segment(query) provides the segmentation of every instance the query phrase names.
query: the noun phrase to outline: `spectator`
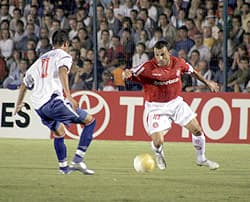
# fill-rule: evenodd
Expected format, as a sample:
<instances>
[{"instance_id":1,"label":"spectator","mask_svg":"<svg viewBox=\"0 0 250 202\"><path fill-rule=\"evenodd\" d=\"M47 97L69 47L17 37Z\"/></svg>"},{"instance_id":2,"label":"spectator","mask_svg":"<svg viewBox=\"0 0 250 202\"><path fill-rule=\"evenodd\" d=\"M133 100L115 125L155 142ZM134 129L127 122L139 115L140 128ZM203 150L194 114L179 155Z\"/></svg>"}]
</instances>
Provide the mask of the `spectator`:
<instances>
[{"instance_id":1,"label":"spectator","mask_svg":"<svg viewBox=\"0 0 250 202\"><path fill-rule=\"evenodd\" d=\"M104 48L106 49L110 48L111 44L111 40L109 39L111 39L109 34L109 30L102 30L101 37L101 39L98 43L98 51L100 48Z\"/></svg>"},{"instance_id":2,"label":"spectator","mask_svg":"<svg viewBox=\"0 0 250 202\"><path fill-rule=\"evenodd\" d=\"M10 21L11 19L11 17L9 13L9 4L7 3L2 2L0 8L0 22L4 21L2 20L6 20Z\"/></svg>"},{"instance_id":3,"label":"spectator","mask_svg":"<svg viewBox=\"0 0 250 202\"><path fill-rule=\"evenodd\" d=\"M194 45L194 41L188 37L188 30L186 26L183 26L178 29L178 36L177 40L175 44L175 49L177 52L181 50L182 49L183 49L188 53L190 50Z\"/></svg>"},{"instance_id":4,"label":"spectator","mask_svg":"<svg viewBox=\"0 0 250 202\"><path fill-rule=\"evenodd\" d=\"M72 40L76 35L77 37L77 22L75 17L71 17L69 20L70 29L69 34L69 39Z\"/></svg>"},{"instance_id":5,"label":"spectator","mask_svg":"<svg viewBox=\"0 0 250 202\"><path fill-rule=\"evenodd\" d=\"M157 9L152 2L152 0L139 0L138 2L138 6L140 11L142 10L147 11L147 16L155 22L157 21L157 18L158 14Z\"/></svg>"},{"instance_id":6,"label":"spectator","mask_svg":"<svg viewBox=\"0 0 250 202\"><path fill-rule=\"evenodd\" d=\"M197 67L198 63L200 60L200 52L197 50L193 50L188 58L188 62L195 68Z\"/></svg>"},{"instance_id":7,"label":"spectator","mask_svg":"<svg viewBox=\"0 0 250 202\"><path fill-rule=\"evenodd\" d=\"M196 26L200 34L201 32L202 34L204 23L205 25L205 18L206 14L204 8L200 7L198 7L198 9L196 11L196 16L194 20Z\"/></svg>"},{"instance_id":8,"label":"spectator","mask_svg":"<svg viewBox=\"0 0 250 202\"><path fill-rule=\"evenodd\" d=\"M187 28L188 32L188 37L193 40L194 40L194 36L199 33L199 32L195 24L193 19L191 18L187 18L185 24Z\"/></svg>"},{"instance_id":9,"label":"spectator","mask_svg":"<svg viewBox=\"0 0 250 202\"><path fill-rule=\"evenodd\" d=\"M114 77L114 84L116 88L120 91L122 91L126 90L126 87L125 82L123 78L123 72L125 68L125 62L124 58L120 58L119 62L118 60L118 64L112 71L112 73Z\"/></svg>"},{"instance_id":10,"label":"spectator","mask_svg":"<svg viewBox=\"0 0 250 202\"><path fill-rule=\"evenodd\" d=\"M109 30L112 30L113 34L116 35L118 34L120 29L121 29L121 24L120 20L119 20L114 16L114 12L113 9L109 8L106 9L106 14L108 25Z\"/></svg>"},{"instance_id":11,"label":"spectator","mask_svg":"<svg viewBox=\"0 0 250 202\"><path fill-rule=\"evenodd\" d=\"M148 46L149 54L153 55L152 54L153 52L153 48L155 44L155 43L161 40L164 40L162 29L159 27L157 27L154 31L153 37L150 39Z\"/></svg>"},{"instance_id":12,"label":"spectator","mask_svg":"<svg viewBox=\"0 0 250 202\"><path fill-rule=\"evenodd\" d=\"M234 53L233 58L233 62L230 70L231 72L229 73L233 73L238 70L238 69L240 65L240 58L247 56L248 54L246 46L244 44L240 44L242 45L239 45Z\"/></svg>"},{"instance_id":13,"label":"spectator","mask_svg":"<svg viewBox=\"0 0 250 202\"><path fill-rule=\"evenodd\" d=\"M221 57L219 58L218 59L218 69L215 74L214 77L214 79L213 80L218 83L218 84L220 87L220 91L223 91L224 79L224 65L223 58Z\"/></svg>"},{"instance_id":14,"label":"spectator","mask_svg":"<svg viewBox=\"0 0 250 202\"><path fill-rule=\"evenodd\" d=\"M135 48L135 44L132 37L131 32L128 28L126 28L124 29L123 30L121 39L121 43L124 48L125 60L126 65L127 67L131 67L132 65L132 57L134 53Z\"/></svg>"},{"instance_id":15,"label":"spectator","mask_svg":"<svg viewBox=\"0 0 250 202\"><path fill-rule=\"evenodd\" d=\"M71 44L73 48L78 50L79 52L81 48L81 45L80 40L78 36L76 36L74 37L73 38L71 42Z\"/></svg>"},{"instance_id":16,"label":"spectator","mask_svg":"<svg viewBox=\"0 0 250 202\"><path fill-rule=\"evenodd\" d=\"M38 42L38 38L35 33L35 27L34 23L29 23L26 25L26 29L27 33L17 44L16 42L16 47L18 50L23 52L27 50L27 44L28 40L32 40L36 43Z\"/></svg>"},{"instance_id":17,"label":"spectator","mask_svg":"<svg viewBox=\"0 0 250 202\"><path fill-rule=\"evenodd\" d=\"M242 27L241 16L233 16L232 21L232 28L229 32L229 36L232 40L237 47L240 43L241 43L243 39L244 29Z\"/></svg>"},{"instance_id":18,"label":"spectator","mask_svg":"<svg viewBox=\"0 0 250 202\"><path fill-rule=\"evenodd\" d=\"M217 60L217 58L222 57L223 57L224 47L223 45L224 41L224 36L223 31L221 28L220 31L218 33L218 38L213 45L211 49L211 57L213 60ZM234 45L231 39L229 38L228 37L227 43L228 51L227 49L228 53L228 57L232 57L235 49L234 46Z\"/></svg>"},{"instance_id":19,"label":"spectator","mask_svg":"<svg viewBox=\"0 0 250 202\"><path fill-rule=\"evenodd\" d=\"M108 57L107 63L107 67L112 67L112 68L118 65L118 61L120 58L124 58L125 56L124 47L121 43L120 41L120 37L118 36L113 36L112 39L112 43L111 47L107 50L107 59Z\"/></svg>"},{"instance_id":20,"label":"spectator","mask_svg":"<svg viewBox=\"0 0 250 202\"><path fill-rule=\"evenodd\" d=\"M109 30L109 36L110 38L110 40L113 35L113 33L111 29L110 31L109 28L109 27L108 23L106 19L104 19L100 21L100 28L98 32L97 33L97 41L99 42L101 39L101 34L103 30L108 30Z\"/></svg>"},{"instance_id":21,"label":"spectator","mask_svg":"<svg viewBox=\"0 0 250 202\"><path fill-rule=\"evenodd\" d=\"M26 54L27 56L26 55L27 59L27 64L29 68L33 63L34 63L37 58L36 52L34 48L30 49L28 49Z\"/></svg>"},{"instance_id":22,"label":"spectator","mask_svg":"<svg viewBox=\"0 0 250 202\"><path fill-rule=\"evenodd\" d=\"M250 57L250 32L245 32L243 36L243 43L242 44L246 46L248 54L248 57Z\"/></svg>"},{"instance_id":23,"label":"spectator","mask_svg":"<svg viewBox=\"0 0 250 202\"><path fill-rule=\"evenodd\" d=\"M142 8L142 10L141 8L138 15L138 19L139 18L143 19L145 23L144 28L150 31L150 34L153 35L156 25L156 23L148 14L148 10L146 8Z\"/></svg>"},{"instance_id":24,"label":"spectator","mask_svg":"<svg viewBox=\"0 0 250 202\"><path fill-rule=\"evenodd\" d=\"M2 84L6 77L8 73L7 68L6 62L4 58L1 54L1 50L0 53L0 89L2 86Z\"/></svg>"},{"instance_id":25,"label":"spectator","mask_svg":"<svg viewBox=\"0 0 250 202\"><path fill-rule=\"evenodd\" d=\"M14 47L14 42L12 38L10 37L10 33L8 29L3 29L1 30L0 47L0 51L2 55L5 59L6 60L8 60L12 55Z\"/></svg>"},{"instance_id":26,"label":"spectator","mask_svg":"<svg viewBox=\"0 0 250 202\"><path fill-rule=\"evenodd\" d=\"M99 83L101 80L101 75L104 70L104 68L99 58L98 57L96 62L97 74L97 82ZM89 49L88 51L87 49L86 58L84 59L87 59L91 61L93 65L95 61L94 60L94 53L93 49Z\"/></svg>"},{"instance_id":27,"label":"spectator","mask_svg":"<svg viewBox=\"0 0 250 202\"><path fill-rule=\"evenodd\" d=\"M69 21L67 17L65 15L64 10L62 6L58 6L56 9L55 14L55 18L60 21L60 28L62 29L69 30L70 28Z\"/></svg>"},{"instance_id":28,"label":"spectator","mask_svg":"<svg viewBox=\"0 0 250 202\"><path fill-rule=\"evenodd\" d=\"M138 42L141 42L145 44L146 48L146 52L148 53L148 47L150 40L149 42L149 37L147 32L144 30L142 30L140 34Z\"/></svg>"},{"instance_id":29,"label":"spectator","mask_svg":"<svg viewBox=\"0 0 250 202\"><path fill-rule=\"evenodd\" d=\"M211 49L213 46L215 42L215 39L212 35L212 29L210 25L206 25L205 27L204 25L203 32L203 37L204 41L203 44L209 48L211 51Z\"/></svg>"},{"instance_id":30,"label":"spectator","mask_svg":"<svg viewBox=\"0 0 250 202\"><path fill-rule=\"evenodd\" d=\"M244 3L241 8L241 13L242 27L246 33L248 31L247 28L247 24L250 20L250 2L246 3Z\"/></svg>"},{"instance_id":31,"label":"spectator","mask_svg":"<svg viewBox=\"0 0 250 202\"><path fill-rule=\"evenodd\" d=\"M78 35L77 35L80 41L80 44L81 48L87 49L85 50L92 49L93 47L93 43L91 37L90 37L87 29L83 27L83 28L78 29Z\"/></svg>"},{"instance_id":32,"label":"spectator","mask_svg":"<svg viewBox=\"0 0 250 202\"><path fill-rule=\"evenodd\" d=\"M158 26L162 29L163 33L163 37L168 41L170 42L170 46L173 47L175 42L176 42L176 39L177 33L176 29L170 22L167 15L163 13L159 15L158 24Z\"/></svg>"},{"instance_id":33,"label":"spectator","mask_svg":"<svg viewBox=\"0 0 250 202\"><path fill-rule=\"evenodd\" d=\"M200 58L201 60L205 60L209 63L211 59L211 53L208 47L203 44L203 38L202 34L196 34L194 39L195 43L191 49L190 50L188 56L190 56L191 52L194 50L198 50L200 54Z\"/></svg>"},{"instance_id":34,"label":"spectator","mask_svg":"<svg viewBox=\"0 0 250 202\"><path fill-rule=\"evenodd\" d=\"M130 17L130 14L131 10L136 9L134 10L138 10L137 6L135 5L134 4L132 0L124 0L124 4L120 5L120 14L125 17Z\"/></svg>"},{"instance_id":35,"label":"spectator","mask_svg":"<svg viewBox=\"0 0 250 202\"><path fill-rule=\"evenodd\" d=\"M3 84L3 88L14 89L18 89L21 84L26 71L28 66L27 60L22 58L18 67L20 67L14 71L4 80Z\"/></svg>"},{"instance_id":36,"label":"spectator","mask_svg":"<svg viewBox=\"0 0 250 202\"><path fill-rule=\"evenodd\" d=\"M230 76L229 75L228 82L228 87L234 88L233 89L233 91L236 92L244 92L248 81L249 81L250 70L249 65L249 58L245 56L241 57L240 56L239 63L239 69Z\"/></svg>"},{"instance_id":37,"label":"spectator","mask_svg":"<svg viewBox=\"0 0 250 202\"><path fill-rule=\"evenodd\" d=\"M135 9L132 9L130 12L130 16L129 16L131 20L132 24L132 29L134 29L135 31L136 27L136 22L138 18L138 15L139 11Z\"/></svg>"},{"instance_id":38,"label":"spectator","mask_svg":"<svg viewBox=\"0 0 250 202\"><path fill-rule=\"evenodd\" d=\"M151 36L149 35L151 34L149 30L148 30L144 27L145 23L143 19L139 18L136 20L136 22L135 31L133 37L135 43L138 43L140 40L141 31L142 33L143 31L147 32L147 36Z\"/></svg>"},{"instance_id":39,"label":"spectator","mask_svg":"<svg viewBox=\"0 0 250 202\"><path fill-rule=\"evenodd\" d=\"M113 75L109 70L104 70L102 74L102 80L100 84L99 85L99 90L104 91L115 91L119 90L115 87Z\"/></svg>"},{"instance_id":40,"label":"spectator","mask_svg":"<svg viewBox=\"0 0 250 202\"><path fill-rule=\"evenodd\" d=\"M77 10L76 13L76 17L77 21L83 22L85 28L86 27L91 27L92 25L92 19L91 19L89 15L88 17L88 10L81 5ZM91 28L90 29L91 31Z\"/></svg>"},{"instance_id":41,"label":"spectator","mask_svg":"<svg viewBox=\"0 0 250 202\"><path fill-rule=\"evenodd\" d=\"M201 0L193 0L189 3L191 3L188 13L188 18L193 19L197 16L197 11L199 7L200 3L201 5Z\"/></svg>"},{"instance_id":42,"label":"spectator","mask_svg":"<svg viewBox=\"0 0 250 202\"><path fill-rule=\"evenodd\" d=\"M17 70L21 60L21 52L17 51L19 50L14 49L13 52L12 56L9 62L10 63L9 74L10 75L15 71Z\"/></svg>"},{"instance_id":43,"label":"spectator","mask_svg":"<svg viewBox=\"0 0 250 202\"><path fill-rule=\"evenodd\" d=\"M184 9L180 9L178 12L178 15L176 16L173 15L171 18L171 22L175 28L176 26L177 30L178 28L185 25L186 17L186 13Z\"/></svg>"},{"instance_id":44,"label":"spectator","mask_svg":"<svg viewBox=\"0 0 250 202\"><path fill-rule=\"evenodd\" d=\"M17 43L25 36L24 27L24 22L22 20L18 20L16 23L16 25L15 29L16 29L15 33L13 37L14 42Z\"/></svg>"},{"instance_id":45,"label":"spectator","mask_svg":"<svg viewBox=\"0 0 250 202\"><path fill-rule=\"evenodd\" d=\"M51 50L52 50L52 46L49 41L49 38L43 37L45 38L40 38L39 42L37 43L40 43L40 47L37 51L37 56L39 57L45 53Z\"/></svg>"},{"instance_id":46,"label":"spectator","mask_svg":"<svg viewBox=\"0 0 250 202\"><path fill-rule=\"evenodd\" d=\"M213 77L213 72L209 69L208 62L205 60L201 60L198 63L197 67L196 65L196 71L200 73L206 80L213 80L214 76ZM186 91L189 92L209 92L206 85L200 81L199 80L195 80L195 85L194 85L190 87L186 87Z\"/></svg>"},{"instance_id":47,"label":"spectator","mask_svg":"<svg viewBox=\"0 0 250 202\"><path fill-rule=\"evenodd\" d=\"M26 21L24 17L22 17L21 12L22 11L18 8L15 8L13 11L13 17L10 22L10 32L11 30L14 34L17 30L17 23L20 19L23 23L26 23Z\"/></svg>"},{"instance_id":48,"label":"spectator","mask_svg":"<svg viewBox=\"0 0 250 202\"><path fill-rule=\"evenodd\" d=\"M137 43L136 47L136 51L133 56L132 61L132 67L135 67L145 62L149 59L147 54L145 53L146 47L144 43L140 42L138 43Z\"/></svg>"},{"instance_id":49,"label":"spectator","mask_svg":"<svg viewBox=\"0 0 250 202\"><path fill-rule=\"evenodd\" d=\"M92 90L93 88L94 77L93 70L93 64L91 60L87 59L85 59L83 68L79 68L75 75L74 84L72 86L72 90Z\"/></svg>"}]
</instances>

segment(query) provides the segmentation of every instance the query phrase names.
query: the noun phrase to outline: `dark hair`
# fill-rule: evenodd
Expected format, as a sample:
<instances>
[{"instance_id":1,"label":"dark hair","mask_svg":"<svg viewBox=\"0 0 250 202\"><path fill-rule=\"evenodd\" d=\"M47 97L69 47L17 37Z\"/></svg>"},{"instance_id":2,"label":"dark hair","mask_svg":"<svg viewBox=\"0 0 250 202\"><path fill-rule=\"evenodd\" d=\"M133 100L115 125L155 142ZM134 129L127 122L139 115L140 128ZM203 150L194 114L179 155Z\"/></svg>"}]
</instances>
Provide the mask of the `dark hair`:
<instances>
[{"instance_id":1,"label":"dark hair","mask_svg":"<svg viewBox=\"0 0 250 202\"><path fill-rule=\"evenodd\" d=\"M69 41L68 35L66 31L62 30L58 30L53 34L52 38L52 42L53 46L57 45L59 46L63 45L64 42Z\"/></svg>"},{"instance_id":2,"label":"dark hair","mask_svg":"<svg viewBox=\"0 0 250 202\"><path fill-rule=\"evenodd\" d=\"M169 48L169 43L165 40L161 40L157 42L156 43L154 46L154 48L159 49L165 48L163 47Z\"/></svg>"}]
</instances>

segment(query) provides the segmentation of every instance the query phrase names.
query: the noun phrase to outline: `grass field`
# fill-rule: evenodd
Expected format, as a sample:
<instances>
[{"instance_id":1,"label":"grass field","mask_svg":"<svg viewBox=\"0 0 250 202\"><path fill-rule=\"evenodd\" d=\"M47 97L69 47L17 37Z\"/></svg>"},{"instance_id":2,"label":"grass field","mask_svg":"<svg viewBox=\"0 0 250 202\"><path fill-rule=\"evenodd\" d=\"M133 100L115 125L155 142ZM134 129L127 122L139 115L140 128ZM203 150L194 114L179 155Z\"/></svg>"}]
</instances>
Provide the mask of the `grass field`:
<instances>
[{"instance_id":1,"label":"grass field","mask_svg":"<svg viewBox=\"0 0 250 202\"><path fill-rule=\"evenodd\" d=\"M136 173L133 169L133 158L138 154L147 152L152 154L150 147L148 142L106 141L94 141L89 149L86 159L88 166L96 171L95 176L85 176L78 172L75 172L69 175L62 175L58 174L56 158L53 148L53 142L50 140L31 140L9 139L0 139L0 202L65 202L83 201L92 202L104 201L111 202L134 202L145 201L156 202L160 201L169 202L177 202L181 201L186 202L201 202L205 201L210 202L236 202L249 201L250 193L250 145L216 144L207 144L207 156L219 162L222 167L216 171L211 171L203 167L197 167L195 164L194 152L191 143L169 143L165 144L165 154L167 158L168 166L167 170L163 171L156 169L150 173ZM66 143L68 147L69 160L72 158L77 141L73 140L67 140Z\"/></svg>"}]
</instances>

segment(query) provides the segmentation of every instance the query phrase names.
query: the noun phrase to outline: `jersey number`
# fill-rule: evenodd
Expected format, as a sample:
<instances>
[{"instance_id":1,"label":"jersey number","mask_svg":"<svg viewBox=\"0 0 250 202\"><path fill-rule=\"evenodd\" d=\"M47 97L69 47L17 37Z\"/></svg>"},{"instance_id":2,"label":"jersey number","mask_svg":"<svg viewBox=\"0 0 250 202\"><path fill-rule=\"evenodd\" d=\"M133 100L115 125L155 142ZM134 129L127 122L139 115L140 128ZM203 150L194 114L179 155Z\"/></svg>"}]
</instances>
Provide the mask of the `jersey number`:
<instances>
[{"instance_id":1,"label":"jersey number","mask_svg":"<svg viewBox=\"0 0 250 202\"><path fill-rule=\"evenodd\" d=\"M44 78L48 76L48 67L49 59L51 58L45 58L41 59L42 61L42 70L41 77Z\"/></svg>"}]
</instances>

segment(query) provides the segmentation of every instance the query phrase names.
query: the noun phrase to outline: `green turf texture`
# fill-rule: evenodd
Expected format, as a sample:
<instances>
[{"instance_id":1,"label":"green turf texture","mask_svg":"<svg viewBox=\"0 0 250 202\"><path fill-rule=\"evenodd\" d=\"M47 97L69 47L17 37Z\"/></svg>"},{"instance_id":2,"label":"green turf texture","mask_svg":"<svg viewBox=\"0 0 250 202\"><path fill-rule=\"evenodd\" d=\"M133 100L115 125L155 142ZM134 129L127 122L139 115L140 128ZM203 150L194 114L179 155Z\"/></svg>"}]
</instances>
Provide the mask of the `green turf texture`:
<instances>
[{"instance_id":1,"label":"green turf texture","mask_svg":"<svg viewBox=\"0 0 250 202\"><path fill-rule=\"evenodd\" d=\"M211 171L204 167L199 167L195 165L195 154L191 143L165 143L165 153L168 165L168 168L164 171L157 169L150 173L136 173L133 168L133 159L137 154L146 153L152 154L149 142L107 141L94 140L86 156L88 167L95 170L96 174L92 176L83 175L79 172L75 172L69 175L62 175L58 174L56 157L53 148L53 141L47 140L0 139L0 201L3 202L70 202L79 201L96 202L100 201L115 202L142 202L146 201L155 202L161 201L168 202L177 202L181 201L186 202L201 202L205 201L210 202L233 202L250 201L250 145L218 144L207 144L207 156L212 160L216 160L221 166L219 170ZM69 160L71 160L77 144L77 140L67 140Z\"/></svg>"}]
</instances>

